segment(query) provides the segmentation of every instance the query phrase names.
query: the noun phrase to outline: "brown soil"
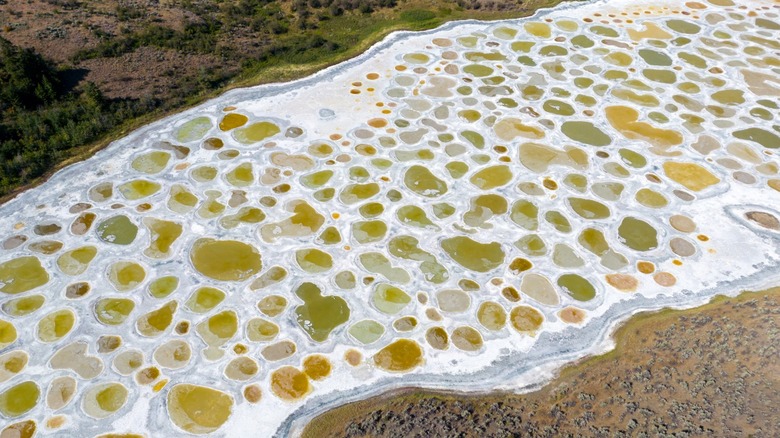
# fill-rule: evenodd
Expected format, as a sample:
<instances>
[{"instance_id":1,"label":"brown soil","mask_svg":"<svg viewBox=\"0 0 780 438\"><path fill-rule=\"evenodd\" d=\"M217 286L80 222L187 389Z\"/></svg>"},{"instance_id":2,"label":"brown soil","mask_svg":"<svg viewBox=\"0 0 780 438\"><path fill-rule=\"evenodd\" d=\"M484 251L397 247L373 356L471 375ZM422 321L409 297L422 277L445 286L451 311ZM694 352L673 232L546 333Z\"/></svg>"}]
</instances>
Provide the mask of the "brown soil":
<instances>
[{"instance_id":1,"label":"brown soil","mask_svg":"<svg viewBox=\"0 0 780 438\"><path fill-rule=\"evenodd\" d=\"M212 57L204 55L185 54L174 50L146 46L115 58L103 58L86 60L79 63L79 67L88 70L85 79L95 83L108 98L129 98L134 99L149 96L157 96L166 95L177 88L179 78L189 76L201 68L214 68L219 66L218 61Z\"/></svg>"},{"instance_id":2,"label":"brown soil","mask_svg":"<svg viewBox=\"0 0 780 438\"><path fill-rule=\"evenodd\" d=\"M72 0L14 0L4 4L0 0L0 35L20 47L31 48L61 66L71 66L84 74L79 79L95 82L106 97L135 99L151 96L165 98L175 92L175 86L183 77L196 76L201 69L223 68L225 74L236 74L240 68L240 59L233 60L230 65L223 66L220 59L213 55L193 54L153 47L143 47L115 58L107 57L77 61L72 60L79 51L96 47L104 38L116 38L142 29L151 24L179 30L188 22L197 22L198 18L176 2L151 0L108 0L97 2L88 2ZM136 14L129 18L122 18L118 12L124 6ZM251 52L251 44L235 44L235 49Z\"/></svg>"},{"instance_id":3,"label":"brown soil","mask_svg":"<svg viewBox=\"0 0 780 438\"><path fill-rule=\"evenodd\" d=\"M253 27L246 24L224 23L231 31L222 33L217 46L230 56L214 54L192 53L146 46L118 57L103 57L79 61L73 59L80 50L96 48L101 41L121 38L151 26L158 26L180 31L187 25L220 19L219 10L240 1L192 0L188 2L165 0L0 0L0 36L21 47L32 48L61 67L71 67L83 73L82 79L96 83L106 97L137 99L152 95L164 100L177 94L176 88L187 85L181 78L198 78L202 71L215 71L217 76L231 77L240 72L243 60L256 58L276 37L265 27ZM507 16L525 15L542 5L535 1L526 4L514 1L466 0L406 1L413 6L436 8L462 6L476 17ZM275 2L292 23L296 20L291 0ZM210 8L214 11L200 16L193 12L200 7ZM372 14L395 16L390 10L378 9Z\"/></svg>"},{"instance_id":4,"label":"brown soil","mask_svg":"<svg viewBox=\"0 0 780 438\"><path fill-rule=\"evenodd\" d=\"M498 393L471 395L435 392L411 388L340 407L315 418L303 433L303 437L415 437L604 436L742 436L767 437L780 435L780 287L761 292L746 292L736 298L717 298L705 306L684 311L668 310L635 316L616 332L616 349L604 355L586 359L563 369L560 375L540 390L529 394Z\"/></svg>"}]
</instances>

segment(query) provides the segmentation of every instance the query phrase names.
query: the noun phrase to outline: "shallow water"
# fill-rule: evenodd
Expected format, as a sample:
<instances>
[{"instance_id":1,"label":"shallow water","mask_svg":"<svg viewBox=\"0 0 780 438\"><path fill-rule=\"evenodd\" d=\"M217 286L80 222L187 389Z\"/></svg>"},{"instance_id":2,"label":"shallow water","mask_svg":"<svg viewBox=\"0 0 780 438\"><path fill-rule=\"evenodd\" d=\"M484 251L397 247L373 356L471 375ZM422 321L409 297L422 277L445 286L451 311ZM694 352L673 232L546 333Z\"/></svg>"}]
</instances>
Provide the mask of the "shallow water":
<instances>
[{"instance_id":1,"label":"shallow water","mask_svg":"<svg viewBox=\"0 0 780 438\"><path fill-rule=\"evenodd\" d=\"M86 162L72 166L0 208L0 365L0 415L5 423L33 419L40 430L70 434L128 433L269 434L340 400L403 384L457 384L464 388L491 388L507 382L504 363L531 352L542 358L574 357L553 339L564 330L582 335L603 331L615 311L622 315L663 302L686 303L716 284L771 274L778 263L780 180L779 57L780 8L771 2L605 3L565 7L527 20L452 24L431 32L393 37L359 59L298 83L236 91L132 134ZM55 413L68 419L50 430L43 425ZM521 386L539 382L524 374L514 382ZM574 349L595 348L595 340Z\"/></svg>"}]
</instances>

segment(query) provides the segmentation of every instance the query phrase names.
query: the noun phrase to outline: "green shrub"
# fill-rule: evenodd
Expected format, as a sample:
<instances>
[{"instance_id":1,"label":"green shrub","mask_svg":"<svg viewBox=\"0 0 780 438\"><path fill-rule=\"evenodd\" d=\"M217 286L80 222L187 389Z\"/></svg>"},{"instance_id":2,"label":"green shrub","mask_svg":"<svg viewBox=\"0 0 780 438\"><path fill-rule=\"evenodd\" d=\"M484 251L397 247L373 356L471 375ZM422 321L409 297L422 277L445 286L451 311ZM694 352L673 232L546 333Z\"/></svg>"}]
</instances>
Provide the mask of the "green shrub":
<instances>
[{"instance_id":1,"label":"green shrub","mask_svg":"<svg viewBox=\"0 0 780 438\"><path fill-rule=\"evenodd\" d=\"M51 64L46 61L30 49L21 49L13 45L7 40L0 38L0 87L0 112L11 108L17 110L29 110L34 109L43 104L51 102L58 97L60 84L59 78Z\"/></svg>"},{"instance_id":2,"label":"green shrub","mask_svg":"<svg viewBox=\"0 0 780 438\"><path fill-rule=\"evenodd\" d=\"M160 102L153 100L107 100L95 85L89 82L74 90L66 90L61 87L60 73L47 61L30 49L21 49L0 38L0 100L0 195L6 194L10 190L42 175L57 163L67 157L73 148L91 143L129 119L151 111L159 106Z\"/></svg>"}]
</instances>

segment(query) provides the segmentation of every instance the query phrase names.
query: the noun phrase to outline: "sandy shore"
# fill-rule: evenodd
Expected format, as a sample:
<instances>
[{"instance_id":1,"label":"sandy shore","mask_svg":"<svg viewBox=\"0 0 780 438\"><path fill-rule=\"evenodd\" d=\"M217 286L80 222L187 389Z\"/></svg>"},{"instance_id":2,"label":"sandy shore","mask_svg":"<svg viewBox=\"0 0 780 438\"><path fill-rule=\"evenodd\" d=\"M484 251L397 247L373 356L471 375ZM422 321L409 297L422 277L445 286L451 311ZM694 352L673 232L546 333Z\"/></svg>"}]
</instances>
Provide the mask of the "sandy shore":
<instances>
[{"instance_id":1,"label":"sandy shore","mask_svg":"<svg viewBox=\"0 0 780 438\"><path fill-rule=\"evenodd\" d=\"M638 436L643 434L689 436L775 436L780 430L780 383L778 379L777 344L780 337L780 287L757 292L745 292L734 298L717 297L704 306L686 310L667 310L637 314L615 332L616 348L605 354L588 358L564 368L556 378L538 391L520 395L504 392L473 395L406 388L337 408L314 419L304 431L303 437L348 436L513 436L518 433L524 436Z\"/></svg>"}]
</instances>

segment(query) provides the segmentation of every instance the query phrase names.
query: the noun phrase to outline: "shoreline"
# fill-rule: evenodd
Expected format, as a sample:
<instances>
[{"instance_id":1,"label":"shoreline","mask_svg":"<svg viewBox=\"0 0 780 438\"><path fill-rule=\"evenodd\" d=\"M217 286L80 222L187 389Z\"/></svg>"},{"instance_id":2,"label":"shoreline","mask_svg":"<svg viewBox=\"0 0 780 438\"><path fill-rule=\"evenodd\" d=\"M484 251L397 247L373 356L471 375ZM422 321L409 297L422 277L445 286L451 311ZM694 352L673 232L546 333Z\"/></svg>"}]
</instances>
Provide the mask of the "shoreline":
<instances>
[{"instance_id":1,"label":"shoreline","mask_svg":"<svg viewBox=\"0 0 780 438\"><path fill-rule=\"evenodd\" d=\"M708 243L702 245L695 258L685 260L685 271L677 270L669 257L656 253L643 257L658 263L658 269L677 272L680 277L676 287L660 288L652 284L652 276L640 276L641 288L633 294L609 290L593 302L583 305L591 316L584 325L566 326L554 319L540 335L491 338L480 358L453 350L426 356L425 367L407 375L376 372L369 363L359 368L338 367L330 379L317 384L317 395L293 403L279 402L267 391L258 405L238 404L225 433L246 434L261 427L276 431L277 436L295 435L310 417L346 401L362 399L384 390L413 385L482 390L517 388L528 391L553 378L556 371L585 355L603 353L614 345L611 335L621 323L637 312L664 307L696 307L725 289L730 294L745 288L780 283L780 260L777 255L778 236L747 223L738 210L762 203L761 193L736 185L731 190L712 193L693 204L686 204L686 214L704 218L699 224L700 232L709 236ZM86 162L66 168L38 189L27 192L0 208L7 214L7 225L49 215L59 217L67 204L84 200L78 195L93 183L122 170L133 155L151 148L195 114L218 119L223 105L245 104L242 110L274 120L297 121L288 114L300 114L293 101L314 95L323 82L362 76L369 71L384 71L371 65L372 58L402 52L393 46L399 42L424 48L423 38L431 34L460 32L464 29L492 25L482 22L454 22L426 32L395 32L359 56L298 81L229 91L217 98L144 127L113 143ZM115 428L130 430L142 422L157 428L167 420L160 415L164 407L160 399L150 398L148 407L139 402L114 423ZM307 120L312 138L341 129L336 122L316 121L316 108L312 106ZM314 345L310 352L342 357L348 344ZM316 103L342 109L336 120L350 119L344 100L334 97L329 101ZM167 270L190 268L184 256L154 273L163 273ZM220 374L203 372L200 383L221 386ZM289 318L281 323L292 337L301 334ZM245 239L239 231L217 230L224 236ZM258 248L267 253L280 247L257 241ZM608 2L592 0L586 7L599 9ZM232 304L246 311L246 306L238 306L239 294L231 294ZM549 11L560 11L581 6L568 4ZM206 227L193 228L194 234L202 236ZM261 159L264 151L253 152L252 159ZM364 350L369 358L377 347L368 347ZM130 256L129 252L113 252L109 255ZM476 278L487 284L487 275ZM227 162L218 166L227 171ZM189 248L185 241L178 248ZM265 414L257 417L258 408ZM51 193L65 195L55 198Z\"/></svg>"},{"instance_id":2,"label":"shoreline","mask_svg":"<svg viewBox=\"0 0 780 438\"><path fill-rule=\"evenodd\" d=\"M376 46L391 38L393 34L410 32L415 33L436 31L452 23L483 23L528 18L540 11L555 8L562 3L568 2L577 4L586 3L589 0L543 0L544 4L524 11L519 15L511 13L491 12L480 18L457 18L448 20L440 19L418 28L419 23L404 23L388 27L362 40L348 51L332 59L306 64L271 66L246 78L238 77L225 86L211 91L182 106L159 113L154 112L145 114L127 122L113 132L109 132L101 139L77 147L73 154L54 166L41 176L0 196L0 207L10 203L25 192L43 185L60 172L71 166L88 160L117 142L122 140L153 124L159 124L172 117L205 106L210 102L234 91L267 86L286 86L318 75L323 72L363 57Z\"/></svg>"},{"instance_id":3,"label":"shoreline","mask_svg":"<svg viewBox=\"0 0 780 438\"><path fill-rule=\"evenodd\" d=\"M762 307L765 313L780 314L780 286L756 291L743 291L735 296L720 294L713 296L706 304L686 309L663 308L655 311L643 311L635 314L620 324L610 337L616 346L605 353L585 356L558 369L552 379L529 391L516 392L504 390L467 392L454 390L433 390L415 386L397 388L363 400L342 405L314 418L300 433L300 437L329 436L344 436L345 426L359 424L364 427L375 419L378 428L385 421L398 418L400 422L415 421L413 417L405 418L409 411L427 403L441 403L444 410L456 411L455 406L479 406L488 405L495 406L497 402L505 404L532 398L536 401L570 380L583 380L583 375L594 372L601 366L608 367L614 362L627 361L626 367L642 364L630 362L630 357L634 352L628 347L642 338L653 338L653 328L666 326L696 319L700 316L708 317L719 312L746 307L755 308L756 303L769 304L772 308ZM749 334L745 334L744 342L753 340ZM475 425L482 427L486 426L475 419ZM774 323L780 323L780 317L774 316ZM725 386L724 382L715 382L720 386ZM550 398L550 405L558 405ZM539 406L539 411L545 407Z\"/></svg>"},{"instance_id":4,"label":"shoreline","mask_svg":"<svg viewBox=\"0 0 780 438\"><path fill-rule=\"evenodd\" d=\"M457 394L467 397L478 397L491 394L509 394L521 396L537 392L549 386L569 369L587 361L610 357L615 354L618 334L637 317L637 325L649 318L671 314L689 312L694 313L723 301L749 298L748 295L772 292L780 296L780 273L776 265L746 278L695 292L688 290L685 297L659 296L654 298L663 300L664 304L652 305L653 300L642 296L615 304L599 317L582 326L570 327L562 332L542 333L529 350L511 353L474 373L454 374L449 381L436 375L420 374L405 375L405 384L392 377L387 377L360 391L333 391L309 401L296 409L275 432L274 437L302 436L311 421L330 412L339 411L374 400L391 400L396 392ZM544 349L557 341L559 350L552 354ZM520 359L519 366L512 367L507 364L514 359ZM464 389L460 391L450 391L454 385ZM633 301L643 301L645 305L638 304ZM624 307L631 308L626 313Z\"/></svg>"}]
</instances>

